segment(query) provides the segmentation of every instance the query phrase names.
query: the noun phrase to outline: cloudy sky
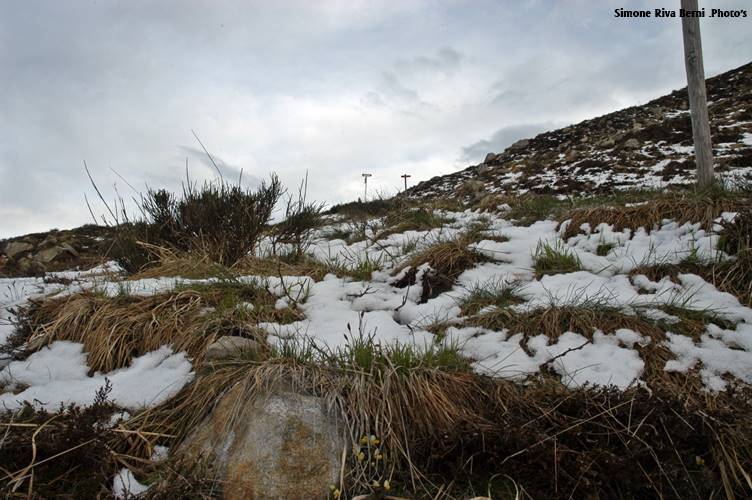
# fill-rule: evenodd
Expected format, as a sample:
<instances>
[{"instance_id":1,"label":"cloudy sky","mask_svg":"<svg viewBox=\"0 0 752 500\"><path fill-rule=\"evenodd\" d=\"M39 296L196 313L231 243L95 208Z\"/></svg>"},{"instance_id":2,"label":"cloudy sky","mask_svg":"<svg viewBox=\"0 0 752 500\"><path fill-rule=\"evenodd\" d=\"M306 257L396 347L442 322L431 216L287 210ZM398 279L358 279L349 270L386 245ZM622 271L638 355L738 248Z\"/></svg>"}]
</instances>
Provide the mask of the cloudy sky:
<instances>
[{"instance_id":1,"label":"cloudy sky","mask_svg":"<svg viewBox=\"0 0 752 500\"><path fill-rule=\"evenodd\" d=\"M193 179L210 179L214 174L191 131L195 131L229 177L235 178L243 168L243 180L250 185L276 171L287 185L296 185L309 170L309 195L330 204L357 198L363 191L361 172L372 172L369 189L393 193L402 183L399 174L410 173L412 183L480 162L488 151L499 151L515 140L648 100L684 85L684 72L679 19L617 19L613 8L678 7L679 2L584 0L468 0L202 1L1 0L0 25L0 237L58 227L71 227L91 221L83 196L94 197L83 167L84 159L105 195L132 194L124 180L140 190L146 185L179 190L186 162ZM752 18L702 20L706 73L711 76L752 60ZM712 7L751 9L748 0L716 0ZM94 212L104 213L104 206L94 204Z\"/></svg>"}]
</instances>

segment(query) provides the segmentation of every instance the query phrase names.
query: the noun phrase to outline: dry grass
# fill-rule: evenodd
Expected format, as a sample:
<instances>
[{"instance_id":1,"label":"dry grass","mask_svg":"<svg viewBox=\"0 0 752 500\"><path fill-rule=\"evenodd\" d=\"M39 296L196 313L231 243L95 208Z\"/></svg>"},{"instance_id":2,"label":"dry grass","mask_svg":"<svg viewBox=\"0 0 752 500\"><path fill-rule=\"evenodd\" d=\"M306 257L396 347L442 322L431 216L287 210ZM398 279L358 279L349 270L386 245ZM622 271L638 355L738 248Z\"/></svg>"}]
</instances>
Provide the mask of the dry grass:
<instances>
[{"instance_id":1,"label":"dry grass","mask_svg":"<svg viewBox=\"0 0 752 500\"><path fill-rule=\"evenodd\" d=\"M154 257L152 265L144 268L128 278L132 280L165 277L174 277L178 276L189 279L197 279L213 277L229 277L233 275L232 271L223 265L215 262L206 254L195 252L182 252L164 247L141 243L144 248L148 249Z\"/></svg>"},{"instance_id":2,"label":"dry grass","mask_svg":"<svg viewBox=\"0 0 752 500\"><path fill-rule=\"evenodd\" d=\"M400 287L410 286L416 283L417 268L427 263L429 267L424 273L422 279L423 289L421 299L421 304L452 288L461 273L488 259L480 253L467 246L477 240L477 231L460 233L456 238L438 241L434 244L424 248L410 258L404 265L399 267L395 272L399 272L410 267L404 278L394 285Z\"/></svg>"},{"instance_id":3,"label":"dry grass","mask_svg":"<svg viewBox=\"0 0 752 500\"><path fill-rule=\"evenodd\" d=\"M665 219L672 219L680 224L700 222L707 229L712 229L715 220L724 212L732 212L741 210L750 204L750 193L744 189L738 191L715 187L706 191L672 191L652 198L641 204L627 206L607 205L572 209L559 216L559 221L571 220L563 236L566 239L579 233L581 224L587 223L594 227L602 222L614 226L614 231L620 231L626 228L636 229L643 226L648 231L659 225Z\"/></svg>"},{"instance_id":4,"label":"dry grass","mask_svg":"<svg viewBox=\"0 0 752 500\"><path fill-rule=\"evenodd\" d=\"M515 488L532 498L635 498L658 497L689 498L746 498L752 491L749 475L752 470L752 409L749 394L729 392L720 397L690 398L666 385L648 391L638 388L624 392L604 388L567 390L555 377L544 374L525 385L475 374L451 349L436 347L423 354L405 347L375 345L371 337L356 336L345 348L327 352L301 341L219 362L199 371L195 380L175 397L160 406L142 411L113 429L90 424L82 434L66 435L66 427L50 426L40 429L47 418L19 420L33 425L12 427L12 447L0 446L0 454L12 472L22 471L33 434L52 443L36 460L46 460L47 467L39 467L34 486L24 483L24 493L78 491L79 484L107 493L115 469L127 465L141 481L155 482L151 498L206 497L221 494L221 486L198 464L180 454L180 444L227 394L237 401L229 407L241 408L244 402L281 386L324 398L346 423L354 453L347 458L342 490L347 497L365 493L384 497L383 480L391 481L391 494L402 497L457 498L486 495L496 498L514 498ZM548 311L527 327L531 331L548 328L547 333L573 328L585 331L589 323L612 321L611 327L643 328L638 317L591 311ZM76 453L61 459L78 445L92 452L103 473L82 475ZM168 462L157 466L148 460L156 444L168 445L173 451ZM374 452L377 445L383 461L357 460L357 451ZM5 491L20 477L17 473L0 481ZM378 436L379 444L363 444L362 436ZM525 326L535 319L529 316L518 321ZM69 478L52 490L59 477ZM106 412L94 421L106 420Z\"/></svg>"},{"instance_id":5,"label":"dry grass","mask_svg":"<svg viewBox=\"0 0 752 500\"><path fill-rule=\"evenodd\" d=\"M39 347L61 339L83 343L91 370L108 371L127 366L133 358L158 349L164 345L171 345L176 352L185 351L195 364L200 363L205 347L219 336L231 334L259 338L265 335L253 326L261 321L289 322L302 318L296 308L277 310L274 306L277 298L261 287L229 281L203 285L178 286L173 292L148 296L132 296L124 294L112 298L92 291L33 303L24 314L22 336ZM242 306L243 302L252 302L255 306L251 309Z\"/></svg>"},{"instance_id":6,"label":"dry grass","mask_svg":"<svg viewBox=\"0 0 752 500\"><path fill-rule=\"evenodd\" d=\"M342 491L349 495L368 493L383 495L383 489L372 484L390 479L393 495L437 498L458 498L489 493L495 498L509 498L510 484L518 486L533 498L573 497L608 498L640 498L661 496L699 498L722 495L743 497L751 491L745 479L752 466L752 439L747 429L752 420L745 397L730 396L726 403L712 408L683 400L673 392L657 389L651 394L642 390L622 392L605 389L566 390L559 384L546 377L524 386L463 371L448 371L420 366L402 370L387 363L373 363L368 369L355 365L321 363L317 365L290 357L230 361L203 375L166 405L138 415L127 424L142 430L186 436L230 389L240 403L279 385L325 398L346 421L355 451L363 449L361 436L377 435L385 460L379 466L349 457ZM499 475L506 475L510 481L493 481Z\"/></svg>"},{"instance_id":7,"label":"dry grass","mask_svg":"<svg viewBox=\"0 0 752 500\"><path fill-rule=\"evenodd\" d=\"M699 339L710 321L726 328L731 326L710 312L687 309L678 304L661 306L664 311L679 318L679 322L671 324L647 318L638 311L629 311L608 305L607 301L589 300L569 305L553 303L544 308L516 310L505 306L471 316L466 320L467 324L495 330L509 329L510 336L519 333L523 334L522 348L527 350L527 340L538 335L545 335L552 344L566 332L577 332L592 341L595 332L600 331L608 334L622 328L635 331L650 340L647 344L635 346L645 364L644 372L641 378L651 389L672 391L690 401L699 401L711 406L717 398L703 390L703 383L695 372L685 373L664 371L667 362L675 357L665 343L667 339L665 332L670 331ZM472 309L466 307L465 312L472 315Z\"/></svg>"}]
</instances>

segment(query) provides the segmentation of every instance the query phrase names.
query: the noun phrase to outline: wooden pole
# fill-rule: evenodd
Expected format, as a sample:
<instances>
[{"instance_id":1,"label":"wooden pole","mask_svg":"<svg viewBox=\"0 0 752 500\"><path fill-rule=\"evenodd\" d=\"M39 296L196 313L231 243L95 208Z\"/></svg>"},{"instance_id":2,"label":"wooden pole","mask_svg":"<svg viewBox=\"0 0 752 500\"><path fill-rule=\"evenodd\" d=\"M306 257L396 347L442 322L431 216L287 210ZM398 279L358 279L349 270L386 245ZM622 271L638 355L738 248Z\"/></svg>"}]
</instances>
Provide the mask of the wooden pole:
<instances>
[{"instance_id":1,"label":"wooden pole","mask_svg":"<svg viewBox=\"0 0 752 500\"><path fill-rule=\"evenodd\" d=\"M407 190L407 179L412 176L408 174L404 174L399 177L402 177L404 180L404 189Z\"/></svg>"},{"instance_id":2,"label":"wooden pole","mask_svg":"<svg viewBox=\"0 0 752 500\"><path fill-rule=\"evenodd\" d=\"M363 202L366 202L367 200L367 183L368 177L372 176L372 174L367 173L363 173L362 175L364 179L364 197Z\"/></svg>"},{"instance_id":3,"label":"wooden pole","mask_svg":"<svg viewBox=\"0 0 752 500\"><path fill-rule=\"evenodd\" d=\"M697 173L697 182L700 187L706 187L712 184L714 178L712 148L709 123L700 30L699 18L686 15L687 11L698 11L698 0L681 0L681 8L685 10L685 15L682 19L682 27L690 111L691 117Z\"/></svg>"}]
</instances>

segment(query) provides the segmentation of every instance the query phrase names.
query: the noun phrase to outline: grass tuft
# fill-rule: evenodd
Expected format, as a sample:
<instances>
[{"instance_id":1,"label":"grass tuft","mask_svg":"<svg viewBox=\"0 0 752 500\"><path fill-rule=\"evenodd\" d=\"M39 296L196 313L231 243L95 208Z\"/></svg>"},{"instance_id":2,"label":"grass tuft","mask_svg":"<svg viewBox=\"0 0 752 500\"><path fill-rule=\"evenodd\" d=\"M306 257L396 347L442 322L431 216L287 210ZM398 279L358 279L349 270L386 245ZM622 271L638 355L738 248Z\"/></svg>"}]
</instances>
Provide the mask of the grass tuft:
<instances>
[{"instance_id":1,"label":"grass tuft","mask_svg":"<svg viewBox=\"0 0 752 500\"><path fill-rule=\"evenodd\" d=\"M558 240L554 243L543 241L539 241L533 256L535 275L539 278L544 275L550 275L575 272L581 270L581 262L575 253Z\"/></svg>"}]
</instances>

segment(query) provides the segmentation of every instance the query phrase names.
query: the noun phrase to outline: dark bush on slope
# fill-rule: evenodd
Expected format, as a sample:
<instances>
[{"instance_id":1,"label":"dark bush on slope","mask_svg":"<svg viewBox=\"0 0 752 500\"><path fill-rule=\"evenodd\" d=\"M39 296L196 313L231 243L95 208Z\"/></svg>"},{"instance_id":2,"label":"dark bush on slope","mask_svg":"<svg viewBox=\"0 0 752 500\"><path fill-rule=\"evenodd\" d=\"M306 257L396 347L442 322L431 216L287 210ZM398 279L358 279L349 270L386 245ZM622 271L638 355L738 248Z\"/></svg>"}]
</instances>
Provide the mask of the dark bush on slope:
<instances>
[{"instance_id":1,"label":"dark bush on slope","mask_svg":"<svg viewBox=\"0 0 752 500\"><path fill-rule=\"evenodd\" d=\"M264 229L268 226L274 207L283 193L283 188L276 175L272 175L270 182L265 182L255 191L222 180L204 183L200 188L188 182L179 199L166 190L148 190L139 202L139 208L143 216L141 220L127 221L120 225L113 250L113 256L128 272L136 272L156 260L149 246L166 247L173 250L200 253L221 264L232 265L252 251Z\"/></svg>"}]
</instances>

